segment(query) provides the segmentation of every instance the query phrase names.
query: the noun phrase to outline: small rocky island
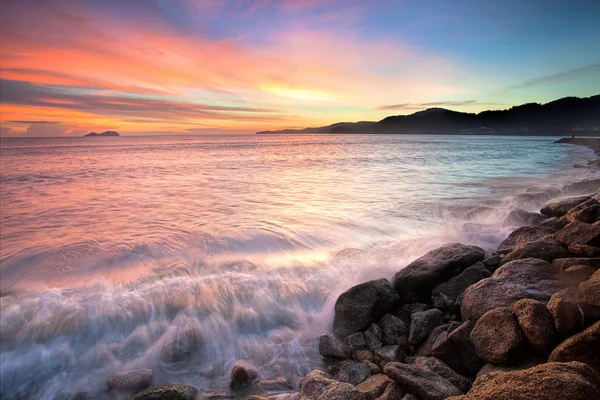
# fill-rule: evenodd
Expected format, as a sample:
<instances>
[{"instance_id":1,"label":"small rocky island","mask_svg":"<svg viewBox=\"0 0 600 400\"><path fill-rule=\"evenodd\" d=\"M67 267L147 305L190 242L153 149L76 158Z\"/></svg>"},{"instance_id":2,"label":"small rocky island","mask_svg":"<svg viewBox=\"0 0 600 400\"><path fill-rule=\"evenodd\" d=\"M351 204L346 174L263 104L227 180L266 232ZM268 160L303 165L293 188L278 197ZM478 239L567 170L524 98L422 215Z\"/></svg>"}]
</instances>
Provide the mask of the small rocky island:
<instances>
[{"instance_id":1,"label":"small rocky island","mask_svg":"<svg viewBox=\"0 0 600 400\"><path fill-rule=\"evenodd\" d=\"M106 131L101 133L91 132L83 136L88 137L107 136L115 137L116 136L120 136L118 132L114 131Z\"/></svg>"}]
</instances>

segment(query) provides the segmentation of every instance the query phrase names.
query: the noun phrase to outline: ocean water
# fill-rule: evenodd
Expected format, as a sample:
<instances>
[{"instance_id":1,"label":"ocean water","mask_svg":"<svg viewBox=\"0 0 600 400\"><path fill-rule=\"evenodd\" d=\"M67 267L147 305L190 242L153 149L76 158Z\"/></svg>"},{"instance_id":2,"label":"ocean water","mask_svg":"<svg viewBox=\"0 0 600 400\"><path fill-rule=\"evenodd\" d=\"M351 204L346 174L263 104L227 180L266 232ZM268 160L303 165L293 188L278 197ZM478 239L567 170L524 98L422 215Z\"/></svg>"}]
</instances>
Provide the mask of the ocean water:
<instances>
[{"instance_id":1,"label":"ocean water","mask_svg":"<svg viewBox=\"0 0 600 400\"><path fill-rule=\"evenodd\" d=\"M334 301L341 292L358 282L383 277L389 278L411 260L444 243L459 241L493 250L513 227L506 217L515 207L535 211L565 183L591 176L587 171L570 167L593 157L590 149L554 143L551 137L520 137L309 135L301 136L149 137L43 139L2 139L0 163L0 255L1 293L0 398L52 399L56 394L85 391L93 398L107 397L104 380L114 372L143 367L153 368L155 383L187 383L206 391L226 391L229 371L236 360L248 360L258 367L262 378L286 377L296 389L301 376L321 364L316 348L318 335L332 326ZM200 331L198 343L182 361L165 358L165 349L178 334Z\"/></svg>"}]
</instances>

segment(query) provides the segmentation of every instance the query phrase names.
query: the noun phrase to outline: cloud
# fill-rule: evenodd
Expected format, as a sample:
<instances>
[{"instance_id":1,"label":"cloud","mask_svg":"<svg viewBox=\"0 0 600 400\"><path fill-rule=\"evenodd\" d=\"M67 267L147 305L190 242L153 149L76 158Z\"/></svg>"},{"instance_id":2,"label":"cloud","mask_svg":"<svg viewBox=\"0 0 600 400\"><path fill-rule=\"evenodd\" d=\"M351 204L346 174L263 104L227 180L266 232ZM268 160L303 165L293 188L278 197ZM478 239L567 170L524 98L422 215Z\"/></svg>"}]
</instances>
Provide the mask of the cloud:
<instances>
[{"instance_id":1,"label":"cloud","mask_svg":"<svg viewBox=\"0 0 600 400\"><path fill-rule=\"evenodd\" d=\"M509 87L505 89L507 91L521 89L525 88L571 81L591 76L596 74L600 77L600 63L598 63L556 74L533 79L518 85Z\"/></svg>"},{"instance_id":2,"label":"cloud","mask_svg":"<svg viewBox=\"0 0 600 400\"><path fill-rule=\"evenodd\" d=\"M496 103L478 102L475 100L468 100L466 101L447 101L435 102L413 103L403 103L399 104L387 105L377 107L377 110L420 110L425 108L436 107L460 107L473 105L490 106L506 106L507 104L500 103Z\"/></svg>"}]
</instances>

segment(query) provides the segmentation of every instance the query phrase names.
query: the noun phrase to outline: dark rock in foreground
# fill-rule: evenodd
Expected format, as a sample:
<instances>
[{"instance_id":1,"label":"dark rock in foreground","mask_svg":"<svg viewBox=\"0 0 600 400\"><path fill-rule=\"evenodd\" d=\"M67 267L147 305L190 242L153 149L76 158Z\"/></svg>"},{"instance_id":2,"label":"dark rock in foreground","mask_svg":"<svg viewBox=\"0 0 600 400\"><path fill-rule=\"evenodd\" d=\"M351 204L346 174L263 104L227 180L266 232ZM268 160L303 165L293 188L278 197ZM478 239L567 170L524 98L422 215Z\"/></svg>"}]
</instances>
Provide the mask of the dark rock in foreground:
<instances>
[{"instance_id":1,"label":"dark rock in foreground","mask_svg":"<svg viewBox=\"0 0 600 400\"><path fill-rule=\"evenodd\" d=\"M254 380L258 378L258 372L256 368L252 365L248 363L242 361L238 361L233 367L231 373L230 388L235 391L241 389L242 387L250 385Z\"/></svg>"},{"instance_id":2,"label":"dark rock in foreground","mask_svg":"<svg viewBox=\"0 0 600 400\"><path fill-rule=\"evenodd\" d=\"M424 368L415 365L403 364L394 362L387 365L384 369L384 373L395 381L408 392L415 395L422 400L441 400L451 396L463 394L458 388L436 373Z\"/></svg>"},{"instance_id":3,"label":"dark rock in foreground","mask_svg":"<svg viewBox=\"0 0 600 400\"><path fill-rule=\"evenodd\" d=\"M487 312L478 320L473 329L470 336L473 344L479 357L490 363L504 365L509 365L518 359L523 343L523 334L516 317L512 310L504 308L497 308Z\"/></svg>"},{"instance_id":4,"label":"dark rock in foreground","mask_svg":"<svg viewBox=\"0 0 600 400\"><path fill-rule=\"evenodd\" d=\"M507 263L514 260L530 258L536 258L550 262L558 258L564 258L569 256L569 252L563 247L554 243L539 241L541 242L530 242L518 246L503 259L503 263Z\"/></svg>"},{"instance_id":5,"label":"dark rock in foreground","mask_svg":"<svg viewBox=\"0 0 600 400\"><path fill-rule=\"evenodd\" d=\"M356 389L352 384L336 381L322 371L314 370L305 376L302 382L300 390L300 400L366 400L365 394Z\"/></svg>"},{"instance_id":6,"label":"dark rock in foreground","mask_svg":"<svg viewBox=\"0 0 600 400\"><path fill-rule=\"evenodd\" d=\"M555 200L550 201L541 208L540 213L545 215L549 217L561 217L565 215L573 208L580 204L585 202L591 198L588 196L577 196L579 197L574 197Z\"/></svg>"},{"instance_id":7,"label":"dark rock in foreground","mask_svg":"<svg viewBox=\"0 0 600 400\"><path fill-rule=\"evenodd\" d=\"M434 307L442 310L451 312L455 310L463 293L470 285L490 276L491 275L489 271L481 261L466 269L461 273L448 281L439 285L432 291L431 300Z\"/></svg>"},{"instance_id":8,"label":"dark rock in foreground","mask_svg":"<svg viewBox=\"0 0 600 400\"><path fill-rule=\"evenodd\" d=\"M324 333L320 336L319 343L319 352L323 357L328 358L336 358L343 359L348 358L352 355L352 351L350 347L343 342L332 335L328 333Z\"/></svg>"},{"instance_id":9,"label":"dark rock in foreground","mask_svg":"<svg viewBox=\"0 0 600 400\"><path fill-rule=\"evenodd\" d=\"M517 317L520 326L526 339L534 350L541 355L545 355L549 353L556 344L558 339L555 327L553 316L544 304L532 299L521 299L514 304L513 311Z\"/></svg>"},{"instance_id":10,"label":"dark rock in foreground","mask_svg":"<svg viewBox=\"0 0 600 400\"><path fill-rule=\"evenodd\" d=\"M162 386L158 386L147 389L135 395L131 400L196 400L197 390L195 387L184 385L164 385Z\"/></svg>"},{"instance_id":11,"label":"dark rock in foreground","mask_svg":"<svg viewBox=\"0 0 600 400\"><path fill-rule=\"evenodd\" d=\"M552 362L560 362L577 361L582 362L590 366L598 374L600 374L600 321L593 325L582 332L571 337L566 340L554 349L548 360Z\"/></svg>"},{"instance_id":12,"label":"dark rock in foreground","mask_svg":"<svg viewBox=\"0 0 600 400\"><path fill-rule=\"evenodd\" d=\"M533 227L535 226L523 226L513 231L498 247L497 251L498 253L507 254L515 250L520 245L530 242L534 242L538 241L543 237L549 234L553 234L557 231L553 228L541 226Z\"/></svg>"},{"instance_id":13,"label":"dark rock in foreground","mask_svg":"<svg viewBox=\"0 0 600 400\"><path fill-rule=\"evenodd\" d=\"M568 363L547 363L525 370L509 372L493 372L480 376L475 382L469 393L463 396L453 397L448 400L556 400L560 399L577 400L587 400L600 398L600 379L589 366L576 362Z\"/></svg>"},{"instance_id":14,"label":"dark rock in foreground","mask_svg":"<svg viewBox=\"0 0 600 400\"><path fill-rule=\"evenodd\" d=\"M443 246L429 252L422 257L414 261L397 273L394 278L394 287L400 296L402 302L407 303L413 303L422 300L429 301L432 290L438 285L461 273L465 269L479 261L483 260L485 253L483 249L475 246L469 246L458 243L451 243Z\"/></svg>"}]
</instances>

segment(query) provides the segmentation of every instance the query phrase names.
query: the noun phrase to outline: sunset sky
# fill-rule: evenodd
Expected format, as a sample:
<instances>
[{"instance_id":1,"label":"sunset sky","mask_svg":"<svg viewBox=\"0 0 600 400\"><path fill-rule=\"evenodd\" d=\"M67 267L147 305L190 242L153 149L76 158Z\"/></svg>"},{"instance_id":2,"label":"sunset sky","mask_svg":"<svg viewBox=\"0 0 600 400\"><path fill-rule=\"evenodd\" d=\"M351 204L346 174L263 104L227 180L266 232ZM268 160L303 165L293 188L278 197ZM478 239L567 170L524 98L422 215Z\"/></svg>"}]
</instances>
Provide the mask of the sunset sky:
<instances>
[{"instance_id":1,"label":"sunset sky","mask_svg":"<svg viewBox=\"0 0 600 400\"><path fill-rule=\"evenodd\" d=\"M600 5L599 0L321 0L0 0L0 88L1 92L0 119L2 136L80 136L90 131L118 130L122 134L250 133L256 130L318 126L340 121L379 120L389 115L404 114L435 106L470 112L504 108L527 102L545 102L565 96L588 96L600 93Z\"/></svg>"}]
</instances>

